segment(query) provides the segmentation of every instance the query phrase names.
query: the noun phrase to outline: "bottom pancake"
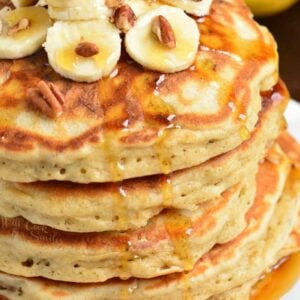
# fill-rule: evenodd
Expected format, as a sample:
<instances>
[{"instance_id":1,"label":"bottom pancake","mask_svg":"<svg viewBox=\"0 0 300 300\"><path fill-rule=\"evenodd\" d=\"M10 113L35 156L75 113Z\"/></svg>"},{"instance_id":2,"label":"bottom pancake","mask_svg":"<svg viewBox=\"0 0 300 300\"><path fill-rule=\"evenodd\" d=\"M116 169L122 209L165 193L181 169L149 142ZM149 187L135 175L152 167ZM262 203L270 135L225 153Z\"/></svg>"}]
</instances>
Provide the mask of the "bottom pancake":
<instances>
[{"instance_id":1,"label":"bottom pancake","mask_svg":"<svg viewBox=\"0 0 300 300\"><path fill-rule=\"evenodd\" d=\"M300 179L294 176L295 170L290 177L282 195L281 181L286 178L287 169L280 167L285 160L278 151L273 151L272 155L261 165L259 174L257 176L257 193L255 201L246 216L247 225L244 231L234 239L225 244L216 246L199 260L190 272L173 274L151 279L132 279L124 281L117 279L110 280L104 283L94 284L77 284L57 282L44 279L28 279L1 274L0 279L4 290L2 294L12 299L38 299L53 300L58 298L67 300L86 299L110 299L114 300L125 299L192 299L203 300L235 288L262 274L276 259L280 251L286 244L287 239L297 220L300 195ZM18 292L22 296L17 296ZM282 197L278 199L281 193Z\"/></svg>"}]
</instances>

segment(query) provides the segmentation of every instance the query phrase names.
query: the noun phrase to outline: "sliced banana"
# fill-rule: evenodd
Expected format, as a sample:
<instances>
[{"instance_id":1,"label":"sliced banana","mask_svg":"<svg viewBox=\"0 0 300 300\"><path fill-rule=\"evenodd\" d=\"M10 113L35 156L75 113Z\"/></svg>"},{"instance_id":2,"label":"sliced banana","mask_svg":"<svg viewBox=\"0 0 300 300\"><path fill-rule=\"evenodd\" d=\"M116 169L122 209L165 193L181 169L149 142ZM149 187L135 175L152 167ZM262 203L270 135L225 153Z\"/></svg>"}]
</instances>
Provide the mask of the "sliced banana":
<instances>
[{"instance_id":1,"label":"sliced banana","mask_svg":"<svg viewBox=\"0 0 300 300\"><path fill-rule=\"evenodd\" d=\"M137 17L143 15L151 10L160 6L157 2L151 1L132 0L125 0L124 3L129 5L132 9Z\"/></svg>"},{"instance_id":2,"label":"sliced banana","mask_svg":"<svg viewBox=\"0 0 300 300\"><path fill-rule=\"evenodd\" d=\"M47 6L46 0L37 0L39 1L35 4L38 6Z\"/></svg>"},{"instance_id":3,"label":"sliced banana","mask_svg":"<svg viewBox=\"0 0 300 300\"><path fill-rule=\"evenodd\" d=\"M198 50L200 35L196 22L184 13L181 9L169 6L162 6L153 10L138 18L134 27L126 34L125 41L126 49L129 55L136 61L147 68L165 73L171 73L183 70L193 64ZM169 23L172 28L176 41L176 47L172 48L162 44L152 30L153 24L157 16L163 16Z\"/></svg>"},{"instance_id":4,"label":"sliced banana","mask_svg":"<svg viewBox=\"0 0 300 300\"><path fill-rule=\"evenodd\" d=\"M32 54L38 50L46 39L47 31L51 25L51 21L48 14L47 10L41 7L23 7L7 12L3 18L1 18L2 28L0 35L0 59L15 59L25 57Z\"/></svg>"},{"instance_id":5,"label":"sliced banana","mask_svg":"<svg viewBox=\"0 0 300 300\"><path fill-rule=\"evenodd\" d=\"M52 19L58 20L71 21L86 20L97 19L110 16L112 14L112 10L108 8L105 4L105 0L85 0L84 2L80 0L67 0L63 1L53 0L47 0L49 14Z\"/></svg>"},{"instance_id":6,"label":"sliced banana","mask_svg":"<svg viewBox=\"0 0 300 300\"><path fill-rule=\"evenodd\" d=\"M180 8L193 15L198 16L204 16L209 14L210 8L213 0L186 0L160 0L163 2L170 5Z\"/></svg>"},{"instance_id":7,"label":"sliced banana","mask_svg":"<svg viewBox=\"0 0 300 300\"><path fill-rule=\"evenodd\" d=\"M103 5L104 7L105 3L105 0L65 0L45 0L46 4L50 6L63 8L74 7L79 6L79 7L84 5L88 6L92 6L96 4Z\"/></svg>"},{"instance_id":8,"label":"sliced banana","mask_svg":"<svg viewBox=\"0 0 300 300\"><path fill-rule=\"evenodd\" d=\"M35 0L11 0L11 1L16 8L21 7L30 6L34 5L39 1Z\"/></svg>"},{"instance_id":9,"label":"sliced banana","mask_svg":"<svg viewBox=\"0 0 300 300\"><path fill-rule=\"evenodd\" d=\"M102 6L86 6L67 8L61 8L53 7L49 6L48 8L50 17L53 19L58 20L71 21L90 20L95 19L106 18L111 15L111 11L106 7Z\"/></svg>"},{"instance_id":10,"label":"sliced banana","mask_svg":"<svg viewBox=\"0 0 300 300\"><path fill-rule=\"evenodd\" d=\"M45 45L45 49L48 55L49 62L55 71L65 77L75 81L86 82L92 82L110 74L115 67L120 57L121 51L121 41L118 29L107 20L94 20L90 21L86 21L68 22L58 21L49 29L47 39Z\"/></svg>"}]
</instances>

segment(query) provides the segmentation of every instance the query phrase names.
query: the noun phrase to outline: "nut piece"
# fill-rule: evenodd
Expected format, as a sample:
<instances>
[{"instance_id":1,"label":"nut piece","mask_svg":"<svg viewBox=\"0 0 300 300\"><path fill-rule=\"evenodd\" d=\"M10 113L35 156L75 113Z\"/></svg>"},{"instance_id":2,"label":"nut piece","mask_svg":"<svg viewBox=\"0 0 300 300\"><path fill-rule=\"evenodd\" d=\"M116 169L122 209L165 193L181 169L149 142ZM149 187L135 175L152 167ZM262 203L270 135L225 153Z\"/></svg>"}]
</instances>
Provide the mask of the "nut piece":
<instances>
[{"instance_id":1,"label":"nut piece","mask_svg":"<svg viewBox=\"0 0 300 300\"><path fill-rule=\"evenodd\" d=\"M82 42L78 44L75 49L75 53L78 55L86 58L91 57L98 54L99 53L99 49L97 45L93 43L89 42Z\"/></svg>"},{"instance_id":2,"label":"nut piece","mask_svg":"<svg viewBox=\"0 0 300 300\"><path fill-rule=\"evenodd\" d=\"M65 101L64 97L55 84L51 83L47 83L42 80L37 84L37 88L33 88L28 90L27 95L33 105L38 109L49 117L54 118L59 117L63 112L63 106Z\"/></svg>"},{"instance_id":3,"label":"nut piece","mask_svg":"<svg viewBox=\"0 0 300 300\"><path fill-rule=\"evenodd\" d=\"M26 29L29 28L30 24L30 20L26 18L21 19L16 25L15 25L8 30L7 34L10 36L18 32Z\"/></svg>"},{"instance_id":4,"label":"nut piece","mask_svg":"<svg viewBox=\"0 0 300 300\"><path fill-rule=\"evenodd\" d=\"M116 9L113 18L114 22L117 28L119 28L121 31L125 33L129 31L134 25L136 20L136 16L130 6L126 4Z\"/></svg>"},{"instance_id":5,"label":"nut piece","mask_svg":"<svg viewBox=\"0 0 300 300\"><path fill-rule=\"evenodd\" d=\"M123 4L124 6L124 0L106 0L105 3L105 5L109 8L110 8L114 9L122 6Z\"/></svg>"},{"instance_id":6,"label":"nut piece","mask_svg":"<svg viewBox=\"0 0 300 300\"><path fill-rule=\"evenodd\" d=\"M156 17L155 17L152 24L152 31L156 36L160 42L162 44L171 49L177 48L176 47L176 40L174 32L169 22L164 16L160 15Z\"/></svg>"}]
</instances>

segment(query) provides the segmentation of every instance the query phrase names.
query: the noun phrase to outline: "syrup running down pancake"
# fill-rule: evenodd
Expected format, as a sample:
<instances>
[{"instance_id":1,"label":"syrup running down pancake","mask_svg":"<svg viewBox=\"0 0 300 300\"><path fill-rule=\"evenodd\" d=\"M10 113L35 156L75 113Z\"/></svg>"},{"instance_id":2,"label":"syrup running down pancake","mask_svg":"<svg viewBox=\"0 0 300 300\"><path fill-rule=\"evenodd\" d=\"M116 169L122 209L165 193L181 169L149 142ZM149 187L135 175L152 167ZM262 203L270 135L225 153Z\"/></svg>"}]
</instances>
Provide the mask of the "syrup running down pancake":
<instances>
[{"instance_id":1,"label":"syrup running down pancake","mask_svg":"<svg viewBox=\"0 0 300 300\"><path fill-rule=\"evenodd\" d=\"M124 53L116 68L118 72L116 76L108 77L91 84L72 82L61 77L49 66L45 53L41 51L30 57L18 60L0 61L0 70L9 75L0 90L0 177L5 180L23 182L30 182L38 180L66 180L80 182L96 182L119 181L123 179L163 173L167 174L173 171L198 165L214 156L227 152L248 139L256 124L261 107L260 92L270 89L278 82L278 59L275 42L267 30L256 23L242 0L217 1L213 1L209 16L199 20L198 25L201 35L199 50L193 67L184 71L172 74L162 74L144 69L135 63ZM31 108L27 94L28 89L34 87L41 80L53 82L65 97L65 110L63 115L56 119L52 119Z\"/></svg>"}]
</instances>

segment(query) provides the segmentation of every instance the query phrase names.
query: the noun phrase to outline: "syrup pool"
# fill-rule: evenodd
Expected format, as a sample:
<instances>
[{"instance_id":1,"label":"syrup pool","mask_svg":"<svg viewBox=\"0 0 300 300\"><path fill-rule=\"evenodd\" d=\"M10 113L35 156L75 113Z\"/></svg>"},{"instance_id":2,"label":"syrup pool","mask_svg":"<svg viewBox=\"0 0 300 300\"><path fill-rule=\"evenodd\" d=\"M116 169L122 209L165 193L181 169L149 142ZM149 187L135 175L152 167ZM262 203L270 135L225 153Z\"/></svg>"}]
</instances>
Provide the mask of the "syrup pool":
<instances>
[{"instance_id":1,"label":"syrup pool","mask_svg":"<svg viewBox=\"0 0 300 300\"><path fill-rule=\"evenodd\" d=\"M277 268L271 272L266 275L256 286L252 295L251 300L278 300L286 294L287 294L300 278L300 252L292 255ZM300 300L300 294L299 297Z\"/></svg>"}]
</instances>

